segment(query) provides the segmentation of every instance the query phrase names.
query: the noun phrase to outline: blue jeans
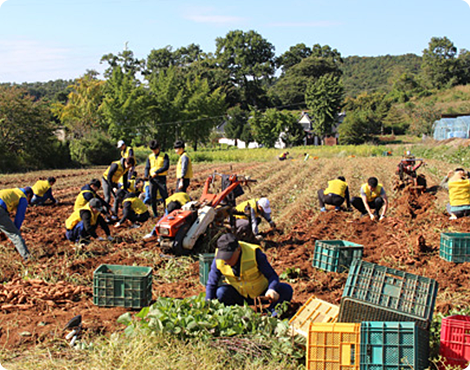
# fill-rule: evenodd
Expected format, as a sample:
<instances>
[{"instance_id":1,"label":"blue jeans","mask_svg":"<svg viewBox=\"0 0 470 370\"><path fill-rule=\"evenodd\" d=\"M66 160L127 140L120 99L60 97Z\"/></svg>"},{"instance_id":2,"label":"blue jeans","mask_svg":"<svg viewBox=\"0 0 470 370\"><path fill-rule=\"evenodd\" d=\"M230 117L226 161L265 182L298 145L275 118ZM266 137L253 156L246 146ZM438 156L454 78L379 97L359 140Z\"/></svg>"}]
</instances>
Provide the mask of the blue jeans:
<instances>
[{"instance_id":1,"label":"blue jeans","mask_svg":"<svg viewBox=\"0 0 470 370\"><path fill-rule=\"evenodd\" d=\"M66 238L71 241L74 242L78 242L84 233L84 226L82 221L80 221L80 222L76 224L74 228L70 230L66 230Z\"/></svg>"},{"instance_id":2,"label":"blue jeans","mask_svg":"<svg viewBox=\"0 0 470 370\"><path fill-rule=\"evenodd\" d=\"M217 299L222 303L228 306L237 305L243 305L245 301L250 305L254 305L254 300L251 298L246 298L241 295L233 286L229 285L223 285L218 287L216 293ZM293 294L293 289L289 284L285 283L279 283L275 291L281 296L277 302L271 304L268 308L269 312L273 312L276 305L286 301L289 302L291 301Z\"/></svg>"},{"instance_id":3,"label":"blue jeans","mask_svg":"<svg viewBox=\"0 0 470 370\"><path fill-rule=\"evenodd\" d=\"M32 198L30 203L33 205L42 205L49 199L55 202L55 200L53 196L52 195L52 188L49 188L46 192L42 197L35 194Z\"/></svg>"}]
</instances>

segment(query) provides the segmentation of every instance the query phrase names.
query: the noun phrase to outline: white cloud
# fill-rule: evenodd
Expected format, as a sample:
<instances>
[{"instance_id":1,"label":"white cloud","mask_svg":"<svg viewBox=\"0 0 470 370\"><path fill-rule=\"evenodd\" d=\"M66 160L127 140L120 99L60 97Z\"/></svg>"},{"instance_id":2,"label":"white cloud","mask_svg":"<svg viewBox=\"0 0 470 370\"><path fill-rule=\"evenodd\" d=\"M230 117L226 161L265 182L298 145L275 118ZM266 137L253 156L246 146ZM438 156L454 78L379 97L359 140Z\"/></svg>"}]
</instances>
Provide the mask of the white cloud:
<instances>
[{"instance_id":1,"label":"white cloud","mask_svg":"<svg viewBox=\"0 0 470 370\"><path fill-rule=\"evenodd\" d=\"M328 21L319 21L315 22L281 22L269 23L268 26L275 27L288 27L309 28L330 27L341 25L342 23L338 22Z\"/></svg>"},{"instance_id":2,"label":"white cloud","mask_svg":"<svg viewBox=\"0 0 470 370\"><path fill-rule=\"evenodd\" d=\"M462 0L465 1L470 7L470 0Z\"/></svg>"},{"instance_id":3,"label":"white cloud","mask_svg":"<svg viewBox=\"0 0 470 370\"><path fill-rule=\"evenodd\" d=\"M0 0L0 7L1 9L1 5L7 1L8 0ZM0 366L1 366L1 365L0 364ZM1 370L1 369L0 368L0 370Z\"/></svg>"},{"instance_id":4,"label":"white cloud","mask_svg":"<svg viewBox=\"0 0 470 370\"><path fill-rule=\"evenodd\" d=\"M212 24L223 25L238 24L245 21L245 18L241 17L216 14L215 8L207 7L203 8L191 9L186 9L185 13L184 18L198 23Z\"/></svg>"}]
</instances>

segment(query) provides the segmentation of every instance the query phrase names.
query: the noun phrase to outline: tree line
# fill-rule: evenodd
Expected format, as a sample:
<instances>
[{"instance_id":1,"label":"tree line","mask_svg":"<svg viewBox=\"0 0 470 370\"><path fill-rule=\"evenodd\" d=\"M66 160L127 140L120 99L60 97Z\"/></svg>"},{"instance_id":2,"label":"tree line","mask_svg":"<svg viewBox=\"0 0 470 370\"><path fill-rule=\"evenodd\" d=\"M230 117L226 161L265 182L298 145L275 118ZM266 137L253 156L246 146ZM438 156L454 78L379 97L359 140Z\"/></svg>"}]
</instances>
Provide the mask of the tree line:
<instances>
[{"instance_id":1,"label":"tree line","mask_svg":"<svg viewBox=\"0 0 470 370\"><path fill-rule=\"evenodd\" d=\"M104 55L100 61L106 65L103 79L94 71L88 71L74 81L57 80L42 84L1 84L0 89L0 167L1 171L68 165L72 162L80 164L104 164L115 155L113 151L116 140L121 139L134 145L145 145L150 138L158 138L164 149L168 149L176 138L183 138L195 150L210 143L216 127L224 123L225 134L228 138L253 141L272 148L280 135L288 146L301 144L305 135L299 123L299 111L307 110L313 122L313 133L321 137L331 133L341 111L346 112L346 118L339 128L340 143L357 144L373 139L374 135L392 133L430 134L430 122L441 113L431 107L422 108L413 105L413 98L429 95L456 85L466 85L470 79L470 53L462 48L459 54L453 43L445 37L431 39L421 58L413 54L369 58L353 57L343 59L339 51L328 46L297 44L279 56L275 55L275 47L257 32L236 30L215 39L215 53L204 52L196 43L176 49L170 46L152 50L145 59L136 58L133 52L126 47L123 51ZM58 142L56 133L61 128L66 140Z\"/></svg>"}]
</instances>

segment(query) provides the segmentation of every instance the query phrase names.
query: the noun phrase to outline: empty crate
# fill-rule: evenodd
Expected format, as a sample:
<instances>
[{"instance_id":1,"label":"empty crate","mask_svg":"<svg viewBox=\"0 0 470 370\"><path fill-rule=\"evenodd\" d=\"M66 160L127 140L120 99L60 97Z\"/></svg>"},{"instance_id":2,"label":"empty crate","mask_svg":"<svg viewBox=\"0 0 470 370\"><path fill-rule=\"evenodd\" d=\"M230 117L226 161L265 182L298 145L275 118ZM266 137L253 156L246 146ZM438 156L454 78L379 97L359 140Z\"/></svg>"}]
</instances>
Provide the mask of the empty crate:
<instances>
[{"instance_id":1,"label":"empty crate","mask_svg":"<svg viewBox=\"0 0 470 370\"><path fill-rule=\"evenodd\" d=\"M291 319L289 322L290 326L298 333L306 337L308 336L309 327L311 322L318 323L332 323L336 322L339 312L339 307L319 299L312 295L307 301L297 312Z\"/></svg>"},{"instance_id":2,"label":"empty crate","mask_svg":"<svg viewBox=\"0 0 470 370\"><path fill-rule=\"evenodd\" d=\"M93 304L100 306L108 306L106 307L118 306L134 308L141 308L149 305L152 298L152 268L148 267L115 265L110 265L102 264L93 272Z\"/></svg>"},{"instance_id":3,"label":"empty crate","mask_svg":"<svg viewBox=\"0 0 470 370\"><path fill-rule=\"evenodd\" d=\"M440 354L445 360L443 361L448 365L460 366L463 370L470 361L470 316L454 315L443 318L441 324L440 349Z\"/></svg>"},{"instance_id":4,"label":"empty crate","mask_svg":"<svg viewBox=\"0 0 470 370\"><path fill-rule=\"evenodd\" d=\"M362 322L360 332L360 370L394 370L411 369L422 370L426 369L428 365L429 349L429 332L417 326L415 322Z\"/></svg>"},{"instance_id":5,"label":"empty crate","mask_svg":"<svg viewBox=\"0 0 470 370\"><path fill-rule=\"evenodd\" d=\"M313 266L326 271L338 272L342 272L348 269L354 259L362 259L363 251L363 247L362 245L342 240L317 240L315 243L315 248L313 260Z\"/></svg>"},{"instance_id":6,"label":"empty crate","mask_svg":"<svg viewBox=\"0 0 470 370\"><path fill-rule=\"evenodd\" d=\"M438 285L435 280L364 261L355 259L351 266L341 301L338 322L346 322L355 323L365 321L416 321L419 326L424 329L429 329L433 314Z\"/></svg>"},{"instance_id":7,"label":"empty crate","mask_svg":"<svg viewBox=\"0 0 470 370\"><path fill-rule=\"evenodd\" d=\"M306 370L324 370L328 369L335 370L360 370L360 328L361 324L337 323L329 324L311 323L307 339Z\"/></svg>"},{"instance_id":8,"label":"empty crate","mask_svg":"<svg viewBox=\"0 0 470 370\"><path fill-rule=\"evenodd\" d=\"M470 233L441 233L440 244L439 256L446 261L459 263L468 262L470 261Z\"/></svg>"}]
</instances>

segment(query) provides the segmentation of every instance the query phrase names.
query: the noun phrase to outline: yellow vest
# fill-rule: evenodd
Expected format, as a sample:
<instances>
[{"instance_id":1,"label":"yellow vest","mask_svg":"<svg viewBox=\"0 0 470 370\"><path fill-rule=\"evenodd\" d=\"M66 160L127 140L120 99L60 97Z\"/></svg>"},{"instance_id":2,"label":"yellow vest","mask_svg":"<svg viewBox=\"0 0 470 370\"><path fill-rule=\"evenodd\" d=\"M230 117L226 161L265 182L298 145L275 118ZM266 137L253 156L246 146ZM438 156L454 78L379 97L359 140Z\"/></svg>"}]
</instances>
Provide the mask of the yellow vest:
<instances>
[{"instance_id":1,"label":"yellow vest","mask_svg":"<svg viewBox=\"0 0 470 370\"><path fill-rule=\"evenodd\" d=\"M8 189L0 190L0 199L6 204L7 208L7 210L9 213L16 210L18 206L19 202L21 198L26 198L25 194L18 188L14 188L16 189Z\"/></svg>"},{"instance_id":2,"label":"yellow vest","mask_svg":"<svg viewBox=\"0 0 470 370\"><path fill-rule=\"evenodd\" d=\"M126 149L121 151L121 157L123 158L127 158L132 156L129 155L129 151L133 148L129 146L126 146Z\"/></svg>"},{"instance_id":3,"label":"yellow vest","mask_svg":"<svg viewBox=\"0 0 470 370\"><path fill-rule=\"evenodd\" d=\"M95 225L97 222L98 217L100 214L100 212L93 212L88 203L88 204L83 207L80 209L74 211L65 222L66 228L67 230L71 230L81 221L80 212L82 210L86 210L90 211L91 215L91 225Z\"/></svg>"},{"instance_id":4,"label":"yellow vest","mask_svg":"<svg viewBox=\"0 0 470 370\"><path fill-rule=\"evenodd\" d=\"M123 202L123 207L126 202L130 202L132 210L137 214L142 214L148 211L147 206L143 203L141 199L137 197L128 197L130 198L126 198Z\"/></svg>"},{"instance_id":5,"label":"yellow vest","mask_svg":"<svg viewBox=\"0 0 470 370\"><path fill-rule=\"evenodd\" d=\"M345 196L345 192L348 186L349 185L345 182L339 179L335 179L335 180L328 181L328 185L327 189L325 189L324 193L325 195L330 194L335 194L340 196L344 198Z\"/></svg>"},{"instance_id":6,"label":"yellow vest","mask_svg":"<svg viewBox=\"0 0 470 370\"><path fill-rule=\"evenodd\" d=\"M51 186L47 180L38 180L34 185L32 188L34 194L41 197L51 188Z\"/></svg>"},{"instance_id":7,"label":"yellow vest","mask_svg":"<svg viewBox=\"0 0 470 370\"><path fill-rule=\"evenodd\" d=\"M240 204L236 206L236 211L241 212L245 212L245 208L249 205L254 211L255 212L255 216L258 217L260 216L257 205L257 201L260 199L253 199L240 203ZM248 219L248 216L244 215L235 215L236 218L243 219Z\"/></svg>"},{"instance_id":8,"label":"yellow vest","mask_svg":"<svg viewBox=\"0 0 470 370\"><path fill-rule=\"evenodd\" d=\"M261 248L259 246L243 242L239 242L241 249L240 276L235 276L233 272L232 267L226 264L224 260L216 259L216 265L219 270L224 276L228 283L232 286L245 298L254 298L261 295L267 290L269 283L266 277L259 271L256 259L256 250Z\"/></svg>"},{"instance_id":9,"label":"yellow vest","mask_svg":"<svg viewBox=\"0 0 470 370\"><path fill-rule=\"evenodd\" d=\"M450 205L455 206L470 205L470 180L466 179L467 180L453 181L448 183L449 191Z\"/></svg>"},{"instance_id":10,"label":"yellow vest","mask_svg":"<svg viewBox=\"0 0 470 370\"><path fill-rule=\"evenodd\" d=\"M383 187L383 185L382 184L378 184L376 188L375 188L373 192L370 189L367 183L365 184L363 184L361 188L366 195L367 201L370 202L371 202L380 196L381 191Z\"/></svg>"},{"instance_id":11,"label":"yellow vest","mask_svg":"<svg viewBox=\"0 0 470 370\"><path fill-rule=\"evenodd\" d=\"M160 151L158 155L156 155L153 153L149 155L150 169L149 174L150 176L154 175L155 171L163 167L164 163L164 154ZM168 171L165 171L158 174L160 176L166 176L168 173Z\"/></svg>"},{"instance_id":12,"label":"yellow vest","mask_svg":"<svg viewBox=\"0 0 470 370\"><path fill-rule=\"evenodd\" d=\"M170 202L174 201L178 201L182 206L190 201L190 198L188 194L184 192L178 192L165 199L165 207L167 207Z\"/></svg>"},{"instance_id":13,"label":"yellow vest","mask_svg":"<svg viewBox=\"0 0 470 370\"><path fill-rule=\"evenodd\" d=\"M111 180L111 182L116 183L118 183L120 178L125 174L128 172L128 167L126 170L121 163L120 159L119 161L117 161L111 162L117 164L118 168L114 174ZM104 173L103 172L103 176L106 180L110 180L108 178L108 174L111 167L110 165Z\"/></svg>"},{"instance_id":14,"label":"yellow vest","mask_svg":"<svg viewBox=\"0 0 470 370\"><path fill-rule=\"evenodd\" d=\"M183 152L183 153L180 157L177 164L177 169L176 174L177 178L181 178L182 164L182 160L183 156L186 156L188 159L188 165L186 174L183 178L190 179L193 177L193 173L191 160L189 156L188 156L186 152Z\"/></svg>"},{"instance_id":15,"label":"yellow vest","mask_svg":"<svg viewBox=\"0 0 470 370\"><path fill-rule=\"evenodd\" d=\"M74 211L78 210L82 208L88 204L88 201L84 198L84 194L86 193L90 193L93 194L93 198L97 196L96 195L93 191L89 190L84 190L80 192L76 199L74 206Z\"/></svg>"}]
</instances>

